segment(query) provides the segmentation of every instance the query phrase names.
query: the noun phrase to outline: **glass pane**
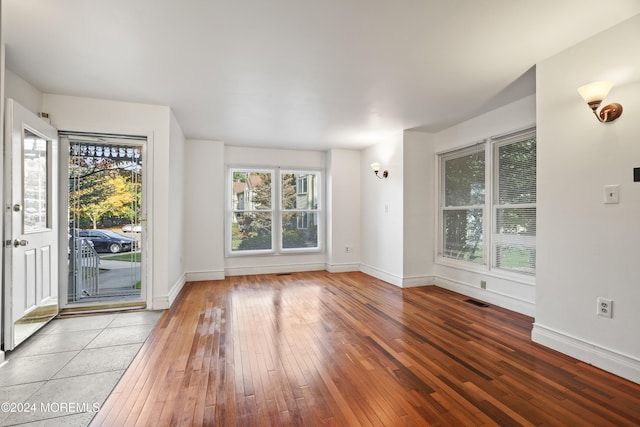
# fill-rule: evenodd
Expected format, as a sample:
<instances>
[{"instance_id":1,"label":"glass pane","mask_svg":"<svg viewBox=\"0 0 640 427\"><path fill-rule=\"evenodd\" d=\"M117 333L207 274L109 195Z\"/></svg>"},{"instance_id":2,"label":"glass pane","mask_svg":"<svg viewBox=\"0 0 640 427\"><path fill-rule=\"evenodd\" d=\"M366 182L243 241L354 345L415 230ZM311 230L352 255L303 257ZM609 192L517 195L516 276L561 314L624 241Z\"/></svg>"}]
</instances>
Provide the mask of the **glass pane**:
<instances>
[{"instance_id":1,"label":"glass pane","mask_svg":"<svg viewBox=\"0 0 640 427\"><path fill-rule=\"evenodd\" d=\"M283 248L318 248L318 236L317 213L313 212L300 212L298 213L287 213L283 214L282 222L283 226L282 245Z\"/></svg>"},{"instance_id":2,"label":"glass pane","mask_svg":"<svg viewBox=\"0 0 640 427\"><path fill-rule=\"evenodd\" d=\"M533 138L518 142L500 146L498 150L498 204L515 204L536 203L536 139Z\"/></svg>"},{"instance_id":3,"label":"glass pane","mask_svg":"<svg viewBox=\"0 0 640 427\"><path fill-rule=\"evenodd\" d=\"M47 228L48 224L48 151L49 146L48 141L25 129L24 132L23 155L23 171L24 175L23 186L23 232L27 233L39 231Z\"/></svg>"},{"instance_id":4,"label":"glass pane","mask_svg":"<svg viewBox=\"0 0 640 427\"><path fill-rule=\"evenodd\" d=\"M485 154L483 150L473 153L444 161L444 175L445 185L444 190L445 206L449 207L454 206L465 206L480 205L484 204L485 186Z\"/></svg>"},{"instance_id":5,"label":"glass pane","mask_svg":"<svg viewBox=\"0 0 640 427\"><path fill-rule=\"evenodd\" d=\"M511 270L518 272L531 274L535 272L536 253L535 248L536 222L536 208L500 208L496 210L496 233L494 237L495 241L495 266L499 268Z\"/></svg>"},{"instance_id":6,"label":"glass pane","mask_svg":"<svg viewBox=\"0 0 640 427\"><path fill-rule=\"evenodd\" d=\"M497 208L496 229L496 233L503 234L516 234L534 236L536 235L536 208Z\"/></svg>"},{"instance_id":7,"label":"glass pane","mask_svg":"<svg viewBox=\"0 0 640 427\"><path fill-rule=\"evenodd\" d=\"M139 299L142 294L143 225L142 220L142 208L143 146L120 145L107 142L101 144L71 141L69 148L68 184L69 188L68 234L69 244L69 273L68 302L82 304L88 302L130 300Z\"/></svg>"},{"instance_id":8,"label":"glass pane","mask_svg":"<svg viewBox=\"0 0 640 427\"><path fill-rule=\"evenodd\" d=\"M443 257L484 264L483 247L483 211L480 209L469 209L467 210L449 210L443 212L444 220L443 241L444 239Z\"/></svg>"},{"instance_id":9,"label":"glass pane","mask_svg":"<svg viewBox=\"0 0 640 427\"><path fill-rule=\"evenodd\" d=\"M306 173L286 173L282 175L282 208L288 210L302 210L317 209L318 200L317 199L317 186L318 175Z\"/></svg>"},{"instance_id":10,"label":"glass pane","mask_svg":"<svg viewBox=\"0 0 640 427\"><path fill-rule=\"evenodd\" d=\"M232 210L270 210L272 197L271 185L272 181L272 174L268 172L257 172L233 171L232 194L233 199L232 202Z\"/></svg>"},{"instance_id":11,"label":"glass pane","mask_svg":"<svg viewBox=\"0 0 640 427\"><path fill-rule=\"evenodd\" d=\"M536 259L536 251L535 247L530 247L518 245L504 244L498 244L496 247L496 267L523 273L531 274L535 273Z\"/></svg>"},{"instance_id":12,"label":"glass pane","mask_svg":"<svg viewBox=\"0 0 640 427\"><path fill-rule=\"evenodd\" d=\"M272 223L271 212L234 212L232 224L232 251L259 250L269 250L273 247L271 238L272 232Z\"/></svg>"}]
</instances>

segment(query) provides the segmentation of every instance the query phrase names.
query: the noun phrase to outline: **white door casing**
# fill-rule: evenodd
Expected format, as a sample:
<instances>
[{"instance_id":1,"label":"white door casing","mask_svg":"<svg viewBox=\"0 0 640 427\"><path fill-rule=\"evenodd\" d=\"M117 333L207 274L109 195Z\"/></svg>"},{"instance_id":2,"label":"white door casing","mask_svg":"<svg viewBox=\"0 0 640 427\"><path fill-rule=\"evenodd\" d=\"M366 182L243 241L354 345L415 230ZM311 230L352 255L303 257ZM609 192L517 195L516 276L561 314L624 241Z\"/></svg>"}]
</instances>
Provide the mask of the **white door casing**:
<instances>
[{"instance_id":1,"label":"white door casing","mask_svg":"<svg viewBox=\"0 0 640 427\"><path fill-rule=\"evenodd\" d=\"M4 350L11 350L57 314L58 308L58 256L59 252L58 235L58 138L56 129L14 101L8 98L6 106L5 135L4 207L5 215L4 244L5 267L4 276Z\"/></svg>"}]
</instances>

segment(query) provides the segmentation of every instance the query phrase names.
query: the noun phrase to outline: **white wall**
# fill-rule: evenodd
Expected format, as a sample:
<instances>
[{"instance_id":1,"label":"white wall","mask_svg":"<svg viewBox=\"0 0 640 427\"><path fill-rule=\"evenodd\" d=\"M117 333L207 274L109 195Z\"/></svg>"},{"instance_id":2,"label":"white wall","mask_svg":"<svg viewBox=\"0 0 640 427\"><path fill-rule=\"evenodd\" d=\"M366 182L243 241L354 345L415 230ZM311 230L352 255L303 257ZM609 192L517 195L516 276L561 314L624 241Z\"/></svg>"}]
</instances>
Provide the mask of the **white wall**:
<instances>
[{"instance_id":1,"label":"white wall","mask_svg":"<svg viewBox=\"0 0 640 427\"><path fill-rule=\"evenodd\" d=\"M181 128L174 114L170 110L170 137L168 173L168 190L169 194L168 215L168 240L169 244L167 257L168 263L169 304L171 304L185 283L186 279L183 257L184 249L184 221L185 199L184 195L185 181L185 139Z\"/></svg>"},{"instance_id":2,"label":"white wall","mask_svg":"<svg viewBox=\"0 0 640 427\"><path fill-rule=\"evenodd\" d=\"M360 222L361 213L360 202L361 185L360 164L360 151L337 149L332 149L327 154L327 212L327 271L334 272L359 271L360 267L361 245ZM347 247L351 248L352 252L346 252Z\"/></svg>"},{"instance_id":3,"label":"white wall","mask_svg":"<svg viewBox=\"0 0 640 427\"><path fill-rule=\"evenodd\" d=\"M640 58L638 47L640 36L640 15L543 62L537 68L538 154L538 237L536 316L533 334L534 340L640 383L640 222L640 184L632 181L633 167L640 167ZM601 79L613 80L615 85L605 102L620 102L624 108L623 114L616 122L600 124L577 93L576 88L586 83ZM596 297L613 299L613 319L596 316ZM620 204L604 205L604 185L619 184L621 189Z\"/></svg>"},{"instance_id":4,"label":"white wall","mask_svg":"<svg viewBox=\"0 0 640 427\"><path fill-rule=\"evenodd\" d=\"M225 166L244 166L294 168L313 168L325 171L326 165L326 153L317 151L277 150L229 146L225 148ZM326 269L326 247L322 252L305 254L270 256L230 256L225 259L225 276L250 274L321 270ZM326 192L326 177L324 191Z\"/></svg>"},{"instance_id":5,"label":"white wall","mask_svg":"<svg viewBox=\"0 0 640 427\"><path fill-rule=\"evenodd\" d=\"M42 107L43 93L31 84L7 68L5 76L5 97L13 99L33 113L37 115L42 111Z\"/></svg>"},{"instance_id":6,"label":"white wall","mask_svg":"<svg viewBox=\"0 0 640 427\"><path fill-rule=\"evenodd\" d=\"M184 188L185 196L185 244L184 261L188 281L209 280L219 280L224 279L224 214L225 186L224 143L220 141L188 140L186 144L185 161L185 184Z\"/></svg>"},{"instance_id":7,"label":"white wall","mask_svg":"<svg viewBox=\"0 0 640 427\"><path fill-rule=\"evenodd\" d=\"M169 307L169 289L176 283L171 281L169 266L173 265L173 250L169 250L171 226L170 205L175 188L171 189L169 184L171 163L171 120L169 107L58 95L43 94L43 110L49 113L53 125L61 130L113 133L148 136L147 150L147 172L150 177L147 183L146 192L151 201L148 218L148 233L153 245L147 248L147 254L151 263L147 301L148 307L154 309L161 309Z\"/></svg>"},{"instance_id":8,"label":"white wall","mask_svg":"<svg viewBox=\"0 0 640 427\"><path fill-rule=\"evenodd\" d=\"M4 190L4 158L3 154L4 150L4 116L5 94L5 77L6 73L5 60L5 48L1 28L0 30L0 146L3 148L0 151L0 188ZM4 305L4 287L0 285L0 331L4 331L3 317ZM0 283L3 283L4 273L2 263L0 263ZM4 351L0 350L0 365L4 364L5 358ZM2 21L2 13L1 0L0 3L0 24ZM4 237L4 221L2 221L2 234ZM2 251L2 257L4 261L4 254Z\"/></svg>"},{"instance_id":9,"label":"white wall","mask_svg":"<svg viewBox=\"0 0 640 427\"><path fill-rule=\"evenodd\" d=\"M434 282L434 270L435 206L435 199L433 182L435 165L433 160L434 136L427 133L412 131L404 131L403 146L403 163L404 167L403 190L404 195L403 202L403 287L430 285Z\"/></svg>"},{"instance_id":10,"label":"white wall","mask_svg":"<svg viewBox=\"0 0 640 427\"><path fill-rule=\"evenodd\" d=\"M434 270L436 285L467 295L522 313L533 316L535 312L535 278L511 276L505 273L490 271L480 266L467 268L460 268L437 259ZM451 150L494 136L526 128L536 124L536 101L533 95L474 118L436 134L434 150L435 154ZM437 155L433 155L431 163L434 167L431 182L434 187L437 182L436 170ZM434 188L434 211L437 210L437 193ZM486 281L486 289L481 289L480 284L481 280ZM434 234L434 245L437 244L436 234Z\"/></svg>"},{"instance_id":11,"label":"white wall","mask_svg":"<svg viewBox=\"0 0 640 427\"><path fill-rule=\"evenodd\" d=\"M361 271L398 286L403 286L403 182L404 178L403 153L403 134L400 132L385 141L368 148L362 151L360 164L361 170ZM369 165L375 162L380 162L389 172L388 179L377 179Z\"/></svg>"}]
</instances>

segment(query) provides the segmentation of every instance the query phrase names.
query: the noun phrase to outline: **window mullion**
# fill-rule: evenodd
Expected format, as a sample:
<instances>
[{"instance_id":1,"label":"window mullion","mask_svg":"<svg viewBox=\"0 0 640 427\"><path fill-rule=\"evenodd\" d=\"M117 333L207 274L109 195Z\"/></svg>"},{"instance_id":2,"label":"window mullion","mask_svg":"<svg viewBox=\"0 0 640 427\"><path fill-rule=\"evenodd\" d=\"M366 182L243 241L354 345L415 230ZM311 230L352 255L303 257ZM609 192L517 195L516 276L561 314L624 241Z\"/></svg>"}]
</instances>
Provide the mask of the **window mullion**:
<instances>
[{"instance_id":1,"label":"window mullion","mask_svg":"<svg viewBox=\"0 0 640 427\"><path fill-rule=\"evenodd\" d=\"M272 198L273 196L272 205L273 210L272 213L272 220L273 226L272 237L273 247L275 253L280 253L282 249L282 217L281 212L283 207L282 204L282 197L281 182L282 170L279 168L274 171L274 183L272 186Z\"/></svg>"}]
</instances>

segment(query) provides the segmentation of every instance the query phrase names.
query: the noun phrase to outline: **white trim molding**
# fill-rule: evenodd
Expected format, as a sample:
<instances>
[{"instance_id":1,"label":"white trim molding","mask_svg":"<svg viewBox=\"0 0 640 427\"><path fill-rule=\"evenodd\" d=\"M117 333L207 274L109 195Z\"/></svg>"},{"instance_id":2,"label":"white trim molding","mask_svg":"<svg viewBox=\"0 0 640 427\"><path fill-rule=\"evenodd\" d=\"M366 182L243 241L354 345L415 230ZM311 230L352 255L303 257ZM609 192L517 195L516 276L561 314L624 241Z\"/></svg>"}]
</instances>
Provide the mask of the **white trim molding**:
<instances>
[{"instance_id":1,"label":"white trim molding","mask_svg":"<svg viewBox=\"0 0 640 427\"><path fill-rule=\"evenodd\" d=\"M417 287L430 286L434 285L435 276L430 275L425 276L421 276L403 277L402 282L402 288L408 288Z\"/></svg>"},{"instance_id":2,"label":"white trim molding","mask_svg":"<svg viewBox=\"0 0 640 427\"><path fill-rule=\"evenodd\" d=\"M640 384L640 359L620 353L593 343L591 343L534 322L532 332L532 341L560 352L634 382Z\"/></svg>"},{"instance_id":3,"label":"white trim molding","mask_svg":"<svg viewBox=\"0 0 640 427\"><path fill-rule=\"evenodd\" d=\"M183 273L178 280L170 289L167 298L168 307L167 308L171 306L175 300L182 289L186 282L186 275L187 274ZM154 310L155 308L155 303L154 305Z\"/></svg>"},{"instance_id":4,"label":"white trim molding","mask_svg":"<svg viewBox=\"0 0 640 427\"><path fill-rule=\"evenodd\" d=\"M360 271L371 276L389 283L398 287L403 287L403 278L396 275L366 264L361 264Z\"/></svg>"},{"instance_id":5,"label":"white trim molding","mask_svg":"<svg viewBox=\"0 0 640 427\"><path fill-rule=\"evenodd\" d=\"M167 296L163 296L165 297L154 297L152 300L152 305L151 310L165 310L170 308L170 306L169 301Z\"/></svg>"},{"instance_id":6,"label":"white trim molding","mask_svg":"<svg viewBox=\"0 0 640 427\"><path fill-rule=\"evenodd\" d=\"M224 271L226 276L256 275L259 274L274 274L313 271L323 271L327 268L325 263L304 263L302 264L290 264L268 265L255 266L233 267L227 267Z\"/></svg>"},{"instance_id":7,"label":"white trim molding","mask_svg":"<svg viewBox=\"0 0 640 427\"><path fill-rule=\"evenodd\" d=\"M325 269L330 273L337 273L356 272L360 271L361 265L358 263L339 263L335 264L327 263Z\"/></svg>"},{"instance_id":8,"label":"white trim molding","mask_svg":"<svg viewBox=\"0 0 640 427\"><path fill-rule=\"evenodd\" d=\"M523 314L534 317L535 315L535 303L497 292L477 287L464 282L440 276L435 276L434 285L474 298Z\"/></svg>"},{"instance_id":9,"label":"white trim molding","mask_svg":"<svg viewBox=\"0 0 640 427\"><path fill-rule=\"evenodd\" d=\"M186 282L200 281L225 280L225 274L224 270L212 270L210 271L194 271L186 273Z\"/></svg>"},{"instance_id":10,"label":"white trim molding","mask_svg":"<svg viewBox=\"0 0 640 427\"><path fill-rule=\"evenodd\" d=\"M360 264L360 271L376 278L384 281L401 288L409 288L414 287L429 286L434 284L434 276L420 276L402 277L366 264Z\"/></svg>"}]
</instances>

